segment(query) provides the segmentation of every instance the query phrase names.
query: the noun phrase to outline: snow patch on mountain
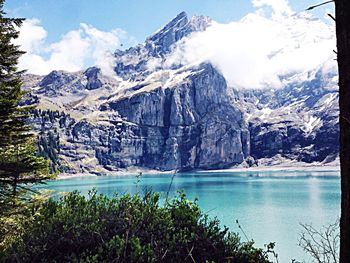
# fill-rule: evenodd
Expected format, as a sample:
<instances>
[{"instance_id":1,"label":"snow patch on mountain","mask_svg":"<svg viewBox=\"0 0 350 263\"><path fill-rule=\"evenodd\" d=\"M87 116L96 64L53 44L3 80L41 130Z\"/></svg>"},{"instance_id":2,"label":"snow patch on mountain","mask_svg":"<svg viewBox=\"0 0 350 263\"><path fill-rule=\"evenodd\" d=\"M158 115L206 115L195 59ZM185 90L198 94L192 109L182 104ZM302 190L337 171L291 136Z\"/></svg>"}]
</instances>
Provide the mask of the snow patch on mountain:
<instances>
[{"instance_id":1,"label":"snow patch on mountain","mask_svg":"<svg viewBox=\"0 0 350 263\"><path fill-rule=\"evenodd\" d=\"M280 88L285 86L284 80L286 76L295 76L304 77L303 81L307 80L307 73L334 58L335 38L334 25L315 18L307 13L285 13L281 16L275 17L269 17L258 11L246 16L239 21L226 24L221 24L214 22L204 31L197 32L189 35L177 43L172 52L163 61L157 60L161 67L170 67L176 65L183 65L208 61L215 65L224 75L230 86L247 89L256 88ZM154 68L157 61L152 61ZM323 69L334 71L334 68Z\"/></svg>"},{"instance_id":2,"label":"snow patch on mountain","mask_svg":"<svg viewBox=\"0 0 350 263\"><path fill-rule=\"evenodd\" d=\"M309 119L305 121L305 132L307 133L311 133L318 125L322 125L322 120L319 118L313 116L309 116L305 119Z\"/></svg>"}]
</instances>

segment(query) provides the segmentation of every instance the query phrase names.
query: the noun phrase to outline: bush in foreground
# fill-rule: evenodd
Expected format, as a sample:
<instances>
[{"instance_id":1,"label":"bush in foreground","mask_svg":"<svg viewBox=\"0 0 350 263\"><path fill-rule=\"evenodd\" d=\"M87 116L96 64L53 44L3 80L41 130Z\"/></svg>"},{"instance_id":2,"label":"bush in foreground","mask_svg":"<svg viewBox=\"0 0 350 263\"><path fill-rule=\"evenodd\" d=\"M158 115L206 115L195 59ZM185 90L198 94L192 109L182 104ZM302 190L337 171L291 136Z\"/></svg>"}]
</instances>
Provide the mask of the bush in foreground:
<instances>
[{"instance_id":1,"label":"bush in foreground","mask_svg":"<svg viewBox=\"0 0 350 263\"><path fill-rule=\"evenodd\" d=\"M233 262L237 263L262 262L269 262L267 252L253 247L253 242L242 243L237 235L229 232L227 228L221 230L217 219L210 219L201 212L197 203L187 200L184 194L180 193L177 197L163 205L159 203L160 196L156 193L147 193L142 197L138 195L126 195L109 198L92 191L87 198L76 192L70 193L59 200L50 199L35 213L33 222L26 226L23 236L16 241L6 252L2 260L6 262L164 262Z\"/></svg>"}]
</instances>

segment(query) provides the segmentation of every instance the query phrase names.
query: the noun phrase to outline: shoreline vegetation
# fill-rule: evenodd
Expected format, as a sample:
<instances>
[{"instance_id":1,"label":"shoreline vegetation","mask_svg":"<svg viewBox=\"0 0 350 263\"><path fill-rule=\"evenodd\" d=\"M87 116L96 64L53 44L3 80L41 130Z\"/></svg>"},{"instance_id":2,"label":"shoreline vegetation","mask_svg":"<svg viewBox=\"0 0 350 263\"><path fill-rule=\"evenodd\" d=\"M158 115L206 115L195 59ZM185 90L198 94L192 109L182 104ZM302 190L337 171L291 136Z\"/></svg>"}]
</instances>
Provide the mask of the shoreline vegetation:
<instances>
[{"instance_id":1,"label":"shoreline vegetation","mask_svg":"<svg viewBox=\"0 0 350 263\"><path fill-rule=\"evenodd\" d=\"M269 243L263 248L256 248L253 240L242 241L237 233L230 232L227 227L221 228L218 218L210 218L199 209L198 200L190 201L183 192L179 192L177 196L168 200L161 206L159 193L146 192L141 197L140 193L133 195L116 195L110 198L91 189L87 198L76 191L71 192L57 200L51 198L37 207L33 207L27 223L17 222L20 226L16 236L10 236L3 248L3 253L0 257L1 262L30 262L167 262L230 262L243 263L247 262L270 263L269 254L277 259L277 255L274 251L275 243Z\"/></svg>"}]
</instances>

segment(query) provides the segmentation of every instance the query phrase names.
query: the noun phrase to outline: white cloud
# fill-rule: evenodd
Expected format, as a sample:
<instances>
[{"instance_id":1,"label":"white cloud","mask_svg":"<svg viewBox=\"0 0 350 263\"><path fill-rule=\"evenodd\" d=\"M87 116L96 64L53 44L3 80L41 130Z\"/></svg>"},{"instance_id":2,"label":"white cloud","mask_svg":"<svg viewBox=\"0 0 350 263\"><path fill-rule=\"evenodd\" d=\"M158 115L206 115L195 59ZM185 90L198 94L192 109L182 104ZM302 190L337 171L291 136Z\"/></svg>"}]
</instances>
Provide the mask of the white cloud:
<instances>
[{"instance_id":1,"label":"white cloud","mask_svg":"<svg viewBox=\"0 0 350 263\"><path fill-rule=\"evenodd\" d=\"M287 0L252 0L252 2L253 6L258 8L265 7L270 7L272 10L273 11L272 16L275 18L287 15L288 16L292 14L293 13L292 10L289 5ZM262 11L261 8L260 11Z\"/></svg>"},{"instance_id":2,"label":"white cloud","mask_svg":"<svg viewBox=\"0 0 350 263\"><path fill-rule=\"evenodd\" d=\"M111 76L115 75L113 68L115 64L115 59L112 53L120 46L121 40L127 37L126 32L120 29L115 29L109 32L104 32L97 29L89 25L82 23L81 27L89 38L90 44L93 48L91 55L95 65L101 68L102 72L107 75Z\"/></svg>"},{"instance_id":3,"label":"white cloud","mask_svg":"<svg viewBox=\"0 0 350 263\"><path fill-rule=\"evenodd\" d=\"M194 64L209 61L221 71L230 85L237 88L255 88L278 87L283 86L281 79L286 76L298 73L303 73L327 65L323 70L334 70L334 55L332 51L336 46L333 20L329 24L306 13L296 14L290 7L287 0L252 0L252 4L256 7L256 11L247 15L239 21L235 21L225 24L215 23L205 31L192 34L178 43L171 54L162 65L162 59L153 59L148 62L148 66L154 69L160 66L168 67L173 64ZM82 23L77 30L68 31L59 41L50 44L46 42L47 33L38 19L29 19L24 22L18 42L27 53L21 57L19 65L21 69L28 69L29 73L46 74L53 70L77 71L92 65L98 65L106 75L114 75L113 67L115 62L112 52L120 46L121 40L134 42L122 29L117 29L107 32L99 30L90 25Z\"/></svg>"},{"instance_id":4,"label":"white cloud","mask_svg":"<svg viewBox=\"0 0 350 263\"><path fill-rule=\"evenodd\" d=\"M277 87L282 86L281 77L291 74L300 73L320 67L326 62L335 58L332 50L336 47L335 39L334 24L327 25L323 20L317 19L306 13L295 14L285 0L253 0L253 4L258 8L256 12L249 14L239 21L226 24L215 23L205 31L196 33L183 40L175 47L173 52L167 59L164 65L169 66L173 64L194 64L206 61L213 63L223 74L230 85L237 88L254 88ZM266 14L266 6L274 11L270 15Z\"/></svg>"},{"instance_id":5,"label":"white cloud","mask_svg":"<svg viewBox=\"0 0 350 263\"><path fill-rule=\"evenodd\" d=\"M43 42L47 36L47 33L45 29L40 25L40 21L37 19L27 19L23 24L21 28L21 32L18 39L15 40L16 44L20 45L23 50L29 50L34 52L38 52L42 46Z\"/></svg>"},{"instance_id":6,"label":"white cloud","mask_svg":"<svg viewBox=\"0 0 350 263\"><path fill-rule=\"evenodd\" d=\"M45 42L47 36L47 32L40 23L39 19L29 19L25 21L20 29L20 34L19 38L15 40L15 43L21 46L21 49L27 52L19 59L19 69L27 69L29 73L44 75L53 70L77 71L83 69L92 64L101 68L104 74L109 75L114 75L113 67L114 61L113 53L120 45L122 39L126 39L130 41L125 31L119 29L115 29L109 32L101 31L90 25L81 23L78 29L70 31L63 35L59 41L49 44Z\"/></svg>"}]
</instances>

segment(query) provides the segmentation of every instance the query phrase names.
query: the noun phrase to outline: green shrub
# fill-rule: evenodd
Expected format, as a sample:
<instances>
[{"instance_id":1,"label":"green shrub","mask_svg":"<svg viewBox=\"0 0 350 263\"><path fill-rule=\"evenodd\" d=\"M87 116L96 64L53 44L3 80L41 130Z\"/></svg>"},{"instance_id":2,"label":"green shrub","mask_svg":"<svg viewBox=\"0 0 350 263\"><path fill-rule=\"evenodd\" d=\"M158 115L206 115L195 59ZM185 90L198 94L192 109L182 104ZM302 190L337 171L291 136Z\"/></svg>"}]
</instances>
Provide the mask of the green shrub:
<instances>
[{"instance_id":1,"label":"green shrub","mask_svg":"<svg viewBox=\"0 0 350 263\"><path fill-rule=\"evenodd\" d=\"M268 262L267 252L253 247L253 242L242 243L237 235L229 232L227 228L221 230L218 219L210 219L201 212L197 203L189 201L182 192L177 197L161 206L158 193L147 193L143 196L137 195L132 196L127 194L110 198L92 191L87 198L74 191L58 200L50 199L34 215L33 223L25 226L25 231L22 238L15 242L5 253L1 260L5 262L163 262L233 262L237 263L262 262Z\"/></svg>"}]
</instances>

